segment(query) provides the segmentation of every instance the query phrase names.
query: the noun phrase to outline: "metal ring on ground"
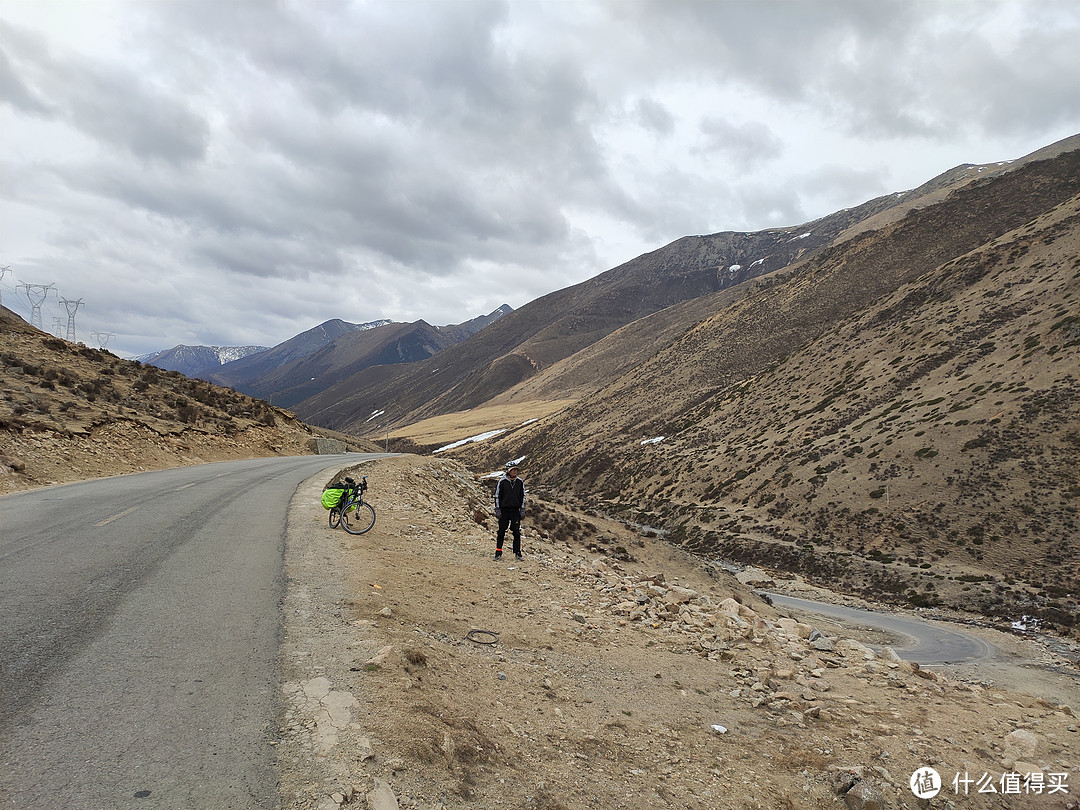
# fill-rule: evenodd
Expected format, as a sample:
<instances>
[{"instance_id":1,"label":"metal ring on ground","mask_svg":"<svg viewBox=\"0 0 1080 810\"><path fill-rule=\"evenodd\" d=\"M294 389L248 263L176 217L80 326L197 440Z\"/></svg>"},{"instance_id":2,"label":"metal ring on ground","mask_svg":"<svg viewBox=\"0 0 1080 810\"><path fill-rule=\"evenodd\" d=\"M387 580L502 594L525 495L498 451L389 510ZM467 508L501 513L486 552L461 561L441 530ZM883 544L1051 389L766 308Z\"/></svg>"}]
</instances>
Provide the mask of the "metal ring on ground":
<instances>
[{"instance_id":1,"label":"metal ring on ground","mask_svg":"<svg viewBox=\"0 0 1080 810\"><path fill-rule=\"evenodd\" d=\"M498 640L498 633L489 630L479 629L472 629L466 633L466 639L475 643L489 645L495 644Z\"/></svg>"}]
</instances>

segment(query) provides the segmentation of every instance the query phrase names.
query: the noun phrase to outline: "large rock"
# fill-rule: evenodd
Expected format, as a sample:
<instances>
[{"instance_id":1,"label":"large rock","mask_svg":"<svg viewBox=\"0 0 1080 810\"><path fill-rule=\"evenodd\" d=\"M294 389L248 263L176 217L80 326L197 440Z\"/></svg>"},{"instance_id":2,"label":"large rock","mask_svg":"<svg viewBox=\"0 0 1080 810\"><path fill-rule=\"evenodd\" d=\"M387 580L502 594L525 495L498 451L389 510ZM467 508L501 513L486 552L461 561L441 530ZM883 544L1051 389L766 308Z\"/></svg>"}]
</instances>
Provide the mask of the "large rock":
<instances>
[{"instance_id":1,"label":"large rock","mask_svg":"<svg viewBox=\"0 0 1080 810\"><path fill-rule=\"evenodd\" d=\"M376 778L374 788L368 795L368 806L369 810L398 810L399 804L397 799L390 785L381 779Z\"/></svg>"},{"instance_id":2,"label":"large rock","mask_svg":"<svg viewBox=\"0 0 1080 810\"><path fill-rule=\"evenodd\" d=\"M851 810L884 810L886 806L885 799L880 789L870 782L866 781L858 781L844 795L844 805Z\"/></svg>"},{"instance_id":3,"label":"large rock","mask_svg":"<svg viewBox=\"0 0 1080 810\"><path fill-rule=\"evenodd\" d=\"M663 596L663 601L672 607L687 603L698 596L696 591L686 588L678 586L671 586L667 588L666 592Z\"/></svg>"},{"instance_id":4,"label":"large rock","mask_svg":"<svg viewBox=\"0 0 1080 810\"><path fill-rule=\"evenodd\" d=\"M842 638L836 642L834 650L846 658L860 659L866 661L873 661L876 657L875 653L864 645L854 639Z\"/></svg>"},{"instance_id":5,"label":"large rock","mask_svg":"<svg viewBox=\"0 0 1080 810\"><path fill-rule=\"evenodd\" d=\"M1034 756L1039 745L1039 738L1030 731L1023 729L1016 729L1005 736L1003 741L1004 749L1002 763L1005 768L1013 769L1017 762L1031 760Z\"/></svg>"}]
</instances>

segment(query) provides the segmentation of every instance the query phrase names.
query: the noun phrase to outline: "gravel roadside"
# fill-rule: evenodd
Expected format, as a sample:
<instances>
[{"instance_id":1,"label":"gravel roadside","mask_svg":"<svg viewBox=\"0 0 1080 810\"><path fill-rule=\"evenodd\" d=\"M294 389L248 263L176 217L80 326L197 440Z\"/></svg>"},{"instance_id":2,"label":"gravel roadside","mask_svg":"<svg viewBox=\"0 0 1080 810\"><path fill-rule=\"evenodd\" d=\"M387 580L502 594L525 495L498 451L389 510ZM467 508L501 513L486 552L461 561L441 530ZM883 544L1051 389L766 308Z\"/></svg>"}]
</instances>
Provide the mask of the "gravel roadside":
<instances>
[{"instance_id":1,"label":"gravel roadside","mask_svg":"<svg viewBox=\"0 0 1080 810\"><path fill-rule=\"evenodd\" d=\"M548 506L536 503L525 522L525 562L491 560L493 523L486 517L487 490L461 466L449 460L404 455L363 465L378 518L372 531L358 538L330 528L318 498L327 479L310 479L297 490L289 516L282 657L285 680L278 746L282 803L287 810L505 808L834 808L856 794L891 807L920 807L907 782L916 769L932 764L950 780L954 772L1001 775L1021 767L1068 775L1071 795L1009 796L1009 808L1065 809L1080 790L1080 722L1068 705L879 658L840 628L821 628L825 638L810 642L811 628L768 606L731 575L657 540L601 519L568 513L554 520ZM1002 798L956 797L965 808L1002 807ZM467 635L476 628L494 632L494 644L473 643Z\"/></svg>"}]
</instances>

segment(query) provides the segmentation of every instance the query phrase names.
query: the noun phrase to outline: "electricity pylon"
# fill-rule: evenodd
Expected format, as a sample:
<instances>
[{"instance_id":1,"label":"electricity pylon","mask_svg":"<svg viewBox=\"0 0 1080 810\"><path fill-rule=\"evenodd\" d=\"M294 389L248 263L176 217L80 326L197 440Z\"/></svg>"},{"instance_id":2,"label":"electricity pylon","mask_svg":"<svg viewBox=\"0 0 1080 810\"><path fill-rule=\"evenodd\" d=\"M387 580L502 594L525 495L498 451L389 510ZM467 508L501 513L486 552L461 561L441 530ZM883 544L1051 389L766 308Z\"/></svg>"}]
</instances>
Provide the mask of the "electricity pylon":
<instances>
[{"instance_id":1,"label":"electricity pylon","mask_svg":"<svg viewBox=\"0 0 1080 810\"><path fill-rule=\"evenodd\" d=\"M69 342L76 342L75 315L79 307L83 304L83 299L74 300L64 299L60 302L64 304L68 314L68 318L66 338Z\"/></svg>"},{"instance_id":2,"label":"electricity pylon","mask_svg":"<svg viewBox=\"0 0 1080 810\"><path fill-rule=\"evenodd\" d=\"M53 325L52 330L56 337L63 338L64 330L64 324L62 319L54 316L53 319Z\"/></svg>"},{"instance_id":3,"label":"electricity pylon","mask_svg":"<svg viewBox=\"0 0 1080 810\"><path fill-rule=\"evenodd\" d=\"M114 335L114 333L91 332L91 336L98 345L98 349L104 349L107 345L109 341Z\"/></svg>"},{"instance_id":4,"label":"electricity pylon","mask_svg":"<svg viewBox=\"0 0 1080 810\"><path fill-rule=\"evenodd\" d=\"M46 285L38 284L21 283L17 289L22 288L31 307L31 325L44 332L41 316L41 306L48 296L50 291L55 292L55 283Z\"/></svg>"},{"instance_id":5,"label":"electricity pylon","mask_svg":"<svg viewBox=\"0 0 1080 810\"><path fill-rule=\"evenodd\" d=\"M0 269L0 283L4 276L10 273L10 266L2 266ZM0 285L0 307L4 306L3 305L2 290L2 282Z\"/></svg>"}]
</instances>

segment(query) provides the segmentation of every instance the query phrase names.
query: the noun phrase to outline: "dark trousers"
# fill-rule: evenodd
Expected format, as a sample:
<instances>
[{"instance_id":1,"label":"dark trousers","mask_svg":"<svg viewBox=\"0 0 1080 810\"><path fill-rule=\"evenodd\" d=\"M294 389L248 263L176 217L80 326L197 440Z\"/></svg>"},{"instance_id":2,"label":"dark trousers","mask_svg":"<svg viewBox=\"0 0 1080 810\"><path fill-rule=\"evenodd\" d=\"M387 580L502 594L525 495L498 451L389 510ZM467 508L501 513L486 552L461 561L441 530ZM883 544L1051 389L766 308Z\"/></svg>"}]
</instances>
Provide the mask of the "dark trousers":
<instances>
[{"instance_id":1,"label":"dark trousers","mask_svg":"<svg viewBox=\"0 0 1080 810\"><path fill-rule=\"evenodd\" d=\"M503 544L508 526L512 530L513 542L513 550L515 554L521 554L521 541L520 518L517 510L503 510L503 513L499 520L496 546L498 551L502 550Z\"/></svg>"}]
</instances>

